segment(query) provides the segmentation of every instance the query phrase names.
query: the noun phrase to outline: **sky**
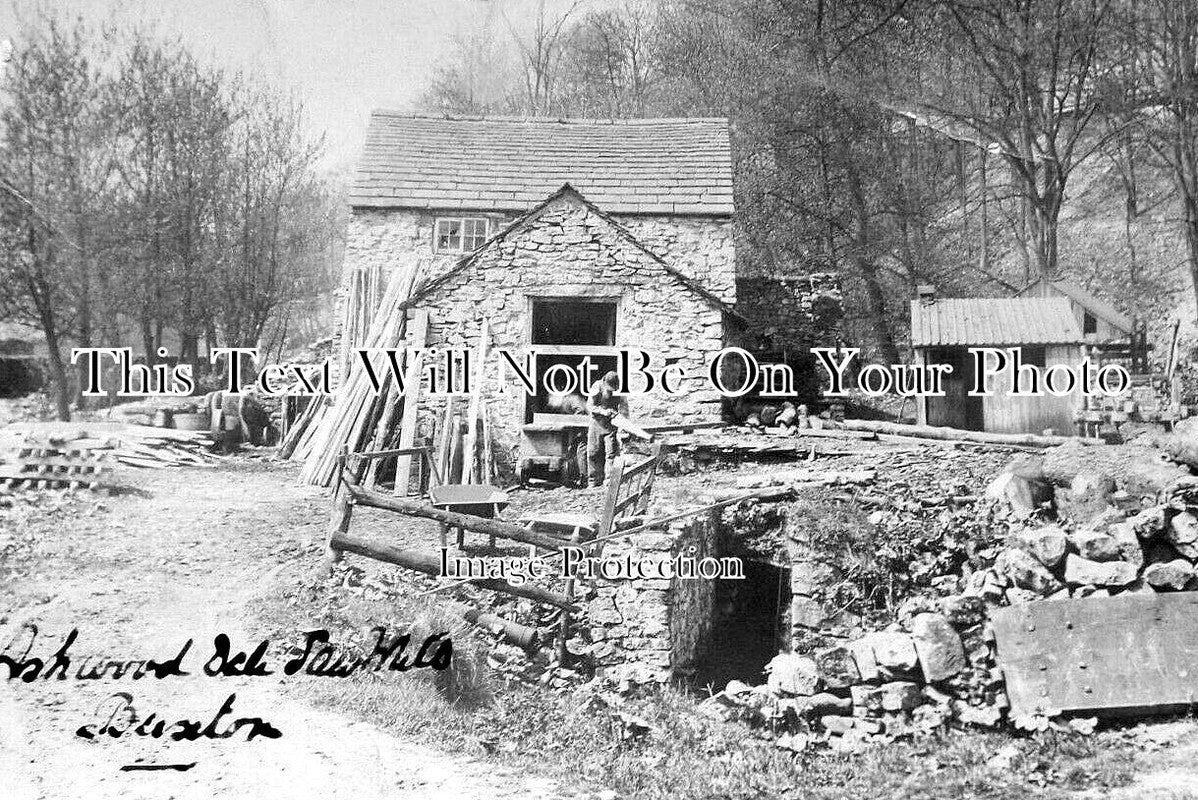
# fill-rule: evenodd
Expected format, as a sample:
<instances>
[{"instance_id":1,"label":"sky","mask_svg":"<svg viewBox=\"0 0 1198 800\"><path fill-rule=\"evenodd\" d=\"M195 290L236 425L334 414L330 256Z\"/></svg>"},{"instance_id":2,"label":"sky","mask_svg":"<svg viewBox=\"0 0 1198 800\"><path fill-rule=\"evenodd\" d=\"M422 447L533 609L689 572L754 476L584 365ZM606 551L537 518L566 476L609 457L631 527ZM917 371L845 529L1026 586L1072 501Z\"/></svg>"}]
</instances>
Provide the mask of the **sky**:
<instances>
[{"instance_id":1,"label":"sky","mask_svg":"<svg viewBox=\"0 0 1198 800\"><path fill-rule=\"evenodd\" d=\"M153 23L164 35L179 35L196 56L234 70L240 69L271 85L295 91L304 101L313 133L326 132L327 168L340 174L350 169L362 145L368 115L373 108L411 109L429 84L456 31L496 6L515 26L533 15L539 0L151 0L0 0L0 39L19 39L20 20L33 18L36 8L52 8L58 15L81 16L95 23ZM570 8L574 0L545 0L549 14Z\"/></svg>"}]
</instances>

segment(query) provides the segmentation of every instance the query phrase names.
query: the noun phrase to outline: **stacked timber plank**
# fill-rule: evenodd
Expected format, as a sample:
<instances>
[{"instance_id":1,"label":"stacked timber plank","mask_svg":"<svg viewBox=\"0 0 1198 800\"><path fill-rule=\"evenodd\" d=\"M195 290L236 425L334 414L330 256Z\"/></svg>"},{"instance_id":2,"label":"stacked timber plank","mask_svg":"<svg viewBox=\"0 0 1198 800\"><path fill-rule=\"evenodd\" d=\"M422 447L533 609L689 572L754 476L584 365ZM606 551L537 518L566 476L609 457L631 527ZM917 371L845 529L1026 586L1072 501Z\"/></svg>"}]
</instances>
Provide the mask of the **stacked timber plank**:
<instances>
[{"instance_id":1,"label":"stacked timber plank","mask_svg":"<svg viewBox=\"0 0 1198 800\"><path fill-rule=\"evenodd\" d=\"M344 376L332 401L314 402L295 424L282 446L281 456L303 462L300 481L319 486L330 486L337 468L337 460L343 448L356 452L384 448L393 434L401 442L415 439L415 409L419 380L407 383L405 395L400 397L385 359L374 361L381 385L376 394L360 359L349 357L353 347L396 349L422 346L427 316L408 312L404 303L410 296L417 277L418 265L413 262L393 272L383 295L372 314L366 312L373 303L370 294L351 287L343 332ZM405 366L405 378L419 376L418 359ZM370 321L363 334L359 334L368 316ZM356 278L354 287L358 287L361 280Z\"/></svg>"},{"instance_id":2,"label":"stacked timber plank","mask_svg":"<svg viewBox=\"0 0 1198 800\"><path fill-rule=\"evenodd\" d=\"M219 459L207 451L212 442L207 433L103 422L55 422L51 423L19 423L0 429L0 484L13 488L89 487L113 486L113 468L119 466L154 468L173 466L202 466L214 463Z\"/></svg>"}]
</instances>

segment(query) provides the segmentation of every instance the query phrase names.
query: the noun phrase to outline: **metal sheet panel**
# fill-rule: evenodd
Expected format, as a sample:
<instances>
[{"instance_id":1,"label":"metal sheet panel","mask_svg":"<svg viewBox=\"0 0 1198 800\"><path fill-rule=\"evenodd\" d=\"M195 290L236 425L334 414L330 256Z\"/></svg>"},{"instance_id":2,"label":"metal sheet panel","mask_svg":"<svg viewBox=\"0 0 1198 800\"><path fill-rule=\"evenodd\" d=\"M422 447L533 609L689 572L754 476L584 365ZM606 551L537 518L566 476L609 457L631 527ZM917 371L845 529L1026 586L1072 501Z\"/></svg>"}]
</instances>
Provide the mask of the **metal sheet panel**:
<instances>
[{"instance_id":1,"label":"metal sheet panel","mask_svg":"<svg viewBox=\"0 0 1198 800\"><path fill-rule=\"evenodd\" d=\"M1065 297L1021 297L996 299L976 298L960 298L940 299L927 304L915 299L911 304L912 345L916 347L943 346L1013 346L1029 344L1057 344L1082 343L1084 337Z\"/></svg>"},{"instance_id":2,"label":"metal sheet panel","mask_svg":"<svg viewBox=\"0 0 1198 800\"><path fill-rule=\"evenodd\" d=\"M1013 714L1035 713L1038 709L1054 709L1066 712L1110 713L1191 706L1198 697L1198 591L1167 594L1127 594L1114 597L1036 602L1000 609L991 616L997 639L998 661L1004 673Z\"/></svg>"}]
</instances>

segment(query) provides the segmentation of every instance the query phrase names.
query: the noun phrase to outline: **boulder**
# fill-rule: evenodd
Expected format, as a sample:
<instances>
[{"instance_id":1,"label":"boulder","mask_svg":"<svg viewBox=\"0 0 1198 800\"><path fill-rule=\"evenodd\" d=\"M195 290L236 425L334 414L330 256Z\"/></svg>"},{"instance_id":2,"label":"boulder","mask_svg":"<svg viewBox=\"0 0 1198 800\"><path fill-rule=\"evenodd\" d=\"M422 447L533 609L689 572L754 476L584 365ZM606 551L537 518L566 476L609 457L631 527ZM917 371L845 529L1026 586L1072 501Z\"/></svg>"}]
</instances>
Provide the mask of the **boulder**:
<instances>
[{"instance_id":1,"label":"boulder","mask_svg":"<svg viewBox=\"0 0 1198 800\"><path fill-rule=\"evenodd\" d=\"M799 716L820 716L826 714L849 714L852 710L852 699L844 698L825 692L821 692L812 696L795 698L792 702L792 706Z\"/></svg>"},{"instance_id":2,"label":"boulder","mask_svg":"<svg viewBox=\"0 0 1198 800\"><path fill-rule=\"evenodd\" d=\"M820 689L821 679L817 665L812 659L789 653L783 653L773 658L765 668L768 675L767 685L772 693L783 695L813 695Z\"/></svg>"},{"instance_id":3,"label":"boulder","mask_svg":"<svg viewBox=\"0 0 1198 800\"><path fill-rule=\"evenodd\" d=\"M939 599L938 611L944 616L957 628L964 628L979 624L986 618L987 611L985 602L981 597L965 595L952 595Z\"/></svg>"},{"instance_id":4,"label":"boulder","mask_svg":"<svg viewBox=\"0 0 1198 800\"><path fill-rule=\"evenodd\" d=\"M1177 550L1183 556L1190 559L1198 558L1198 517L1189 512L1185 511L1174 516L1165 530L1165 537Z\"/></svg>"},{"instance_id":5,"label":"boulder","mask_svg":"<svg viewBox=\"0 0 1198 800\"><path fill-rule=\"evenodd\" d=\"M894 712L909 711L920 705L921 695L920 687L916 683L907 681L893 681L885 683L880 686L882 707L884 711Z\"/></svg>"},{"instance_id":6,"label":"boulder","mask_svg":"<svg viewBox=\"0 0 1198 800\"><path fill-rule=\"evenodd\" d=\"M861 680L867 683L877 681L880 676L877 659L871 642L868 637L851 641L847 646L852 654L858 672Z\"/></svg>"},{"instance_id":7,"label":"boulder","mask_svg":"<svg viewBox=\"0 0 1198 800\"><path fill-rule=\"evenodd\" d=\"M1111 561L1120 559L1120 549L1115 539L1105 533L1087 529L1072 532L1069 537L1069 541L1081 557L1093 561Z\"/></svg>"},{"instance_id":8,"label":"boulder","mask_svg":"<svg viewBox=\"0 0 1198 800\"><path fill-rule=\"evenodd\" d=\"M913 669L918 662L918 655L911 637L905 633L897 632L878 632L866 637L872 647L878 665L894 672L905 672Z\"/></svg>"},{"instance_id":9,"label":"boulder","mask_svg":"<svg viewBox=\"0 0 1198 800\"><path fill-rule=\"evenodd\" d=\"M850 687L861 680L861 676L856 665L852 652L846 646L835 646L815 652L814 659L824 685L831 689L841 689Z\"/></svg>"},{"instance_id":10,"label":"boulder","mask_svg":"<svg viewBox=\"0 0 1198 800\"><path fill-rule=\"evenodd\" d=\"M1119 551L1119 559L1134 564L1138 569L1142 567L1145 560L1145 556L1140 540L1133 523L1129 522L1121 522L1108 526L1107 533L1116 541Z\"/></svg>"},{"instance_id":11,"label":"boulder","mask_svg":"<svg viewBox=\"0 0 1198 800\"><path fill-rule=\"evenodd\" d=\"M912 622L911 638L914 643L920 665L926 679L931 682L938 682L952 677L967 667L966 655L960 637L950 622L943 615L926 613L915 616Z\"/></svg>"},{"instance_id":12,"label":"boulder","mask_svg":"<svg viewBox=\"0 0 1198 800\"><path fill-rule=\"evenodd\" d=\"M1037 468L1025 468L1002 473L989 484L984 493L986 498L996 500L1006 504L1017 514L1024 516L1030 516L1043 504L1052 500L1052 486L1045 481Z\"/></svg>"},{"instance_id":13,"label":"boulder","mask_svg":"<svg viewBox=\"0 0 1198 800\"><path fill-rule=\"evenodd\" d=\"M1066 556L1065 569L1065 578L1068 583L1074 585L1092 585L1098 587L1117 587L1126 585L1136 580L1138 571L1136 565L1125 561L1110 561L1100 562L1086 559L1071 553Z\"/></svg>"},{"instance_id":14,"label":"boulder","mask_svg":"<svg viewBox=\"0 0 1198 800\"><path fill-rule=\"evenodd\" d=\"M1086 522L1095 518L1111 507L1111 497L1116 488L1114 480L1108 475L1099 472L1083 471L1073 476L1068 491L1057 493L1056 504L1060 515L1078 522Z\"/></svg>"},{"instance_id":15,"label":"boulder","mask_svg":"<svg viewBox=\"0 0 1198 800\"><path fill-rule=\"evenodd\" d=\"M832 735L843 735L853 728L856 721L853 717L849 716L829 715L825 715L820 718L820 725Z\"/></svg>"},{"instance_id":16,"label":"boulder","mask_svg":"<svg viewBox=\"0 0 1198 800\"><path fill-rule=\"evenodd\" d=\"M1195 576L1194 567L1187 561L1183 559L1178 559L1168 562L1151 564L1144 570L1143 577L1146 583L1156 589L1175 590L1182 590Z\"/></svg>"},{"instance_id":17,"label":"boulder","mask_svg":"<svg viewBox=\"0 0 1198 800\"><path fill-rule=\"evenodd\" d=\"M1048 525L1032 530L1024 531L1018 534L1015 539L1015 544L1034 558L1044 566L1050 569L1056 567L1064 558L1067 548L1067 539L1065 531L1057 525Z\"/></svg>"},{"instance_id":18,"label":"boulder","mask_svg":"<svg viewBox=\"0 0 1198 800\"><path fill-rule=\"evenodd\" d=\"M877 714L883 710L883 693L880 687L860 684L851 687L850 692L853 708L853 715L858 716L864 714Z\"/></svg>"},{"instance_id":19,"label":"boulder","mask_svg":"<svg viewBox=\"0 0 1198 800\"><path fill-rule=\"evenodd\" d=\"M994 570L1003 575L1016 587L1035 592L1042 595L1056 591L1062 586L1046 567L1023 550L1015 548L1008 548L998 555L994 565Z\"/></svg>"},{"instance_id":20,"label":"boulder","mask_svg":"<svg viewBox=\"0 0 1198 800\"><path fill-rule=\"evenodd\" d=\"M1162 506L1154 506L1143 510L1132 517L1129 521L1138 537L1145 540L1153 539L1164 530L1167 523L1166 508Z\"/></svg>"}]
</instances>

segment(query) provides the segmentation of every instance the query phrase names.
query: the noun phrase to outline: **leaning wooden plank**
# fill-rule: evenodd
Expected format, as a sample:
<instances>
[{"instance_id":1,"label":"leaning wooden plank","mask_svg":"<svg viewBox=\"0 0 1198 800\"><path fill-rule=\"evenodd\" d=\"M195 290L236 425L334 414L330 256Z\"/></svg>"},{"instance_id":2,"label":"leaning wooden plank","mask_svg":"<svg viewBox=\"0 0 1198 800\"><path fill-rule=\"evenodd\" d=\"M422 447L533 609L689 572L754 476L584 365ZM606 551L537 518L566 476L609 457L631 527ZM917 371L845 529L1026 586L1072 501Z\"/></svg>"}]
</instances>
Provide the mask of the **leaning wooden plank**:
<instances>
[{"instance_id":1,"label":"leaning wooden plank","mask_svg":"<svg viewBox=\"0 0 1198 800\"><path fill-rule=\"evenodd\" d=\"M334 538L329 545L337 550L373 558L437 577L441 576L441 558L437 555L417 550L401 548L389 543L368 540L347 531ZM529 584L517 586L495 579L480 579L469 581L474 585L576 612L580 610L562 594Z\"/></svg>"},{"instance_id":2,"label":"leaning wooden plank","mask_svg":"<svg viewBox=\"0 0 1198 800\"><path fill-rule=\"evenodd\" d=\"M466 429L463 445L463 460L462 483L480 483L477 459L477 425L486 369L486 362L489 344L489 320L484 318L480 329L470 401L465 421Z\"/></svg>"},{"instance_id":3,"label":"leaning wooden plank","mask_svg":"<svg viewBox=\"0 0 1198 800\"><path fill-rule=\"evenodd\" d=\"M423 363L422 353L416 353L410 356L405 375L405 389L400 427L399 448L404 449L412 447L415 441L420 390L420 375ZM429 315L427 310L417 309L412 312L408 327L408 347L423 348L426 342ZM398 495L408 495L411 467L411 456L401 456L397 459L394 492Z\"/></svg>"}]
</instances>

